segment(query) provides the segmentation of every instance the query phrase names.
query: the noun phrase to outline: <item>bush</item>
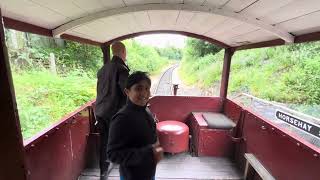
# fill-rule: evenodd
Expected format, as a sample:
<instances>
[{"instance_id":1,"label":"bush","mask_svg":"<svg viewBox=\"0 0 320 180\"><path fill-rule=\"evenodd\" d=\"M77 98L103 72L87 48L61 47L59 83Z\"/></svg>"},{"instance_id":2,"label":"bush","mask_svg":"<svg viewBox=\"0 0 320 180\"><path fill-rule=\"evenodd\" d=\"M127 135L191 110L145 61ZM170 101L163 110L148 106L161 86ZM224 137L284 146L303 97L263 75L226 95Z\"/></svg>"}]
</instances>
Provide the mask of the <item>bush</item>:
<instances>
[{"instance_id":1,"label":"bush","mask_svg":"<svg viewBox=\"0 0 320 180\"><path fill-rule=\"evenodd\" d=\"M45 71L31 71L27 72L17 73L13 72L13 77L20 120L23 137L26 139L53 123L68 113L73 111L80 106L96 97L96 92L95 88L96 84L96 80L91 78L85 74L79 75L79 72L72 73L67 77L55 76Z\"/></svg>"},{"instance_id":2,"label":"bush","mask_svg":"<svg viewBox=\"0 0 320 180\"><path fill-rule=\"evenodd\" d=\"M320 57L319 53L320 47L320 42L315 42L304 44L296 44L292 45L239 51L234 54L232 61L228 92L236 94L240 92L245 92L261 98L285 103L302 104L320 104ZM189 46L185 49L181 67L179 72L183 80L190 84L196 84L200 87L208 87L219 82L221 75L223 55L224 50L214 55L206 55L203 57L199 57L199 52Z\"/></svg>"},{"instance_id":3,"label":"bush","mask_svg":"<svg viewBox=\"0 0 320 180\"><path fill-rule=\"evenodd\" d=\"M154 47L146 46L140 44L133 40L128 40L124 43L126 44L127 54L127 62L131 72L136 71L143 71L151 73L149 74L154 74L160 71L163 67L169 63L168 59L160 56Z\"/></svg>"}]
</instances>

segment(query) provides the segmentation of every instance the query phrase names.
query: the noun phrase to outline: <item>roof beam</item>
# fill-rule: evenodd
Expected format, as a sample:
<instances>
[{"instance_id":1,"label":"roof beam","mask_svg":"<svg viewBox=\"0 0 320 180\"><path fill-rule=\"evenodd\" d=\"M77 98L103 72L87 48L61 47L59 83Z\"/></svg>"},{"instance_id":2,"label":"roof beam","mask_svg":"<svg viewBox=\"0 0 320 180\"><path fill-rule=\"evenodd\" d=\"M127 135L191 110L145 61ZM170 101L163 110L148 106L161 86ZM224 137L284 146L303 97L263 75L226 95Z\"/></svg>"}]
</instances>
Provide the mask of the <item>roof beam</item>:
<instances>
[{"instance_id":1,"label":"roof beam","mask_svg":"<svg viewBox=\"0 0 320 180\"><path fill-rule=\"evenodd\" d=\"M270 47L282 45L286 44L285 43L285 41L281 39L274 39L276 40L265 41L251 44L245 45L234 47L235 50L243 50L259 48Z\"/></svg>"},{"instance_id":2,"label":"roof beam","mask_svg":"<svg viewBox=\"0 0 320 180\"><path fill-rule=\"evenodd\" d=\"M221 9L204 6L183 4L143 4L145 5L140 5L124 7L113 9L106 10L91 14L87 16L78 18L68 22L54 29L53 30L53 36L59 36L65 33L69 30L71 30L81 25L83 25L101 18L104 18L116 15L124 14L132 12L135 12L151 10L171 10L186 11L207 13L224 16L230 18L255 26L267 31L277 36L282 39L288 43L294 42L294 36L287 32L279 28L266 23L253 17L248 16L224 9Z\"/></svg>"},{"instance_id":3,"label":"roof beam","mask_svg":"<svg viewBox=\"0 0 320 180\"><path fill-rule=\"evenodd\" d=\"M287 44L281 39L274 39L276 40L265 41L251 44L234 47L232 47L236 50L243 50L259 48L270 47L282 45L283 45ZM294 43L302 43L315 41L319 41L320 39L320 31L318 32L314 32L300 35L296 36L295 37Z\"/></svg>"},{"instance_id":4,"label":"roof beam","mask_svg":"<svg viewBox=\"0 0 320 180\"><path fill-rule=\"evenodd\" d=\"M6 17L3 17L4 26L9 29L13 29L18 31L27 32L35 34L40 35L51 37L53 37L52 32L52 30L48 29L38 26L24 22ZM74 41L79 43L83 43L98 46L100 46L102 43L87 39L71 35L67 34L63 34L61 37L62 39Z\"/></svg>"},{"instance_id":5,"label":"roof beam","mask_svg":"<svg viewBox=\"0 0 320 180\"><path fill-rule=\"evenodd\" d=\"M319 41L320 39L320 30L319 32L315 32L306 34L300 35L295 38L295 43L300 43L314 41Z\"/></svg>"},{"instance_id":6,"label":"roof beam","mask_svg":"<svg viewBox=\"0 0 320 180\"><path fill-rule=\"evenodd\" d=\"M79 37L67 34L63 34L62 36L61 34L61 38L67 40L69 40L85 44L88 44L96 46L100 46L103 44L99 42L97 42L92 40Z\"/></svg>"},{"instance_id":7,"label":"roof beam","mask_svg":"<svg viewBox=\"0 0 320 180\"><path fill-rule=\"evenodd\" d=\"M3 17L4 26L7 28L17 30L17 31L28 32L35 34L52 37L52 31L49 29L48 29L34 25L27 23L23 22L13 19L7 17Z\"/></svg>"},{"instance_id":8,"label":"roof beam","mask_svg":"<svg viewBox=\"0 0 320 180\"><path fill-rule=\"evenodd\" d=\"M153 31L148 31L140 32L129 34L112 39L104 43L104 44L109 45L116 41L120 41L131 38L136 37L141 35L154 34L168 33L173 34L178 34L203 40L209 42L218 46L222 48L230 48L230 46L224 43L214 39L210 38L209 37L193 33L183 31L167 30L157 30Z\"/></svg>"}]
</instances>

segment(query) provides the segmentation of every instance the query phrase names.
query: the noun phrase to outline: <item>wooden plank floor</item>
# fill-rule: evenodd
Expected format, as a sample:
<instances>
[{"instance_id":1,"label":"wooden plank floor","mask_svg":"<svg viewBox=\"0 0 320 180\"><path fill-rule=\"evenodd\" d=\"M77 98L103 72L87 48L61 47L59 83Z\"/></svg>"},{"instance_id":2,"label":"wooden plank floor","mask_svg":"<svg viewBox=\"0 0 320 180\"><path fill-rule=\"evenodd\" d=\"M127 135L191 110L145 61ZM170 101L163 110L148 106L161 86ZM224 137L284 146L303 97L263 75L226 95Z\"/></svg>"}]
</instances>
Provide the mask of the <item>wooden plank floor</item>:
<instances>
[{"instance_id":1,"label":"wooden plank floor","mask_svg":"<svg viewBox=\"0 0 320 180\"><path fill-rule=\"evenodd\" d=\"M156 176L156 180L214 180L218 179L221 180L236 180L243 179L242 173L237 169L236 165L227 158L213 157L193 157L188 154L178 154L176 155L166 155L164 159L158 164L157 169ZM86 169L79 178L79 180L99 180L99 169ZM119 168L117 165L111 172L109 176L108 180L119 180Z\"/></svg>"}]
</instances>

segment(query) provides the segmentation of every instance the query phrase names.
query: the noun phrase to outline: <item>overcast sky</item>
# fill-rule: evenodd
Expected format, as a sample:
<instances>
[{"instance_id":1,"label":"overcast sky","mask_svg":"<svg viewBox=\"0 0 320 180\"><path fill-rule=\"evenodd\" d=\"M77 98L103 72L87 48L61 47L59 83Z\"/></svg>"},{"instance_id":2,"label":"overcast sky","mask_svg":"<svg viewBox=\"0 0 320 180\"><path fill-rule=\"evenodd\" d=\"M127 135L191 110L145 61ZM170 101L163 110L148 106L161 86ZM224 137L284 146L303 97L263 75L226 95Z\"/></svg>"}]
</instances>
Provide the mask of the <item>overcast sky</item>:
<instances>
[{"instance_id":1,"label":"overcast sky","mask_svg":"<svg viewBox=\"0 0 320 180\"><path fill-rule=\"evenodd\" d=\"M174 46L179 48L183 48L185 44L186 37L181 35L165 34L154 34L150 35L145 35L134 38L136 40L143 44L150 45L158 47Z\"/></svg>"}]
</instances>

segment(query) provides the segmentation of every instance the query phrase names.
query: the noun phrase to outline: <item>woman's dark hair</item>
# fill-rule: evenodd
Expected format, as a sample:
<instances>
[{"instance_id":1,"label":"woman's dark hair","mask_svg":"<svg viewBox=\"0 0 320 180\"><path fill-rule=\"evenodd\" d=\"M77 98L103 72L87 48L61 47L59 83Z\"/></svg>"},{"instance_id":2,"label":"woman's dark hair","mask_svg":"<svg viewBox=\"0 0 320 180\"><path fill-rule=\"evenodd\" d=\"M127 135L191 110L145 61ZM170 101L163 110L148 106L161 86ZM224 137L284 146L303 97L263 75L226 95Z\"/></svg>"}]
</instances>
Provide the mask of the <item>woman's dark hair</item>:
<instances>
[{"instance_id":1,"label":"woman's dark hair","mask_svg":"<svg viewBox=\"0 0 320 180\"><path fill-rule=\"evenodd\" d=\"M149 85L151 85L151 80L146 72L139 71L135 71L137 72L134 72L130 75L129 76L126 83L126 88L129 89L135 84L140 82L141 81L146 80Z\"/></svg>"}]
</instances>

